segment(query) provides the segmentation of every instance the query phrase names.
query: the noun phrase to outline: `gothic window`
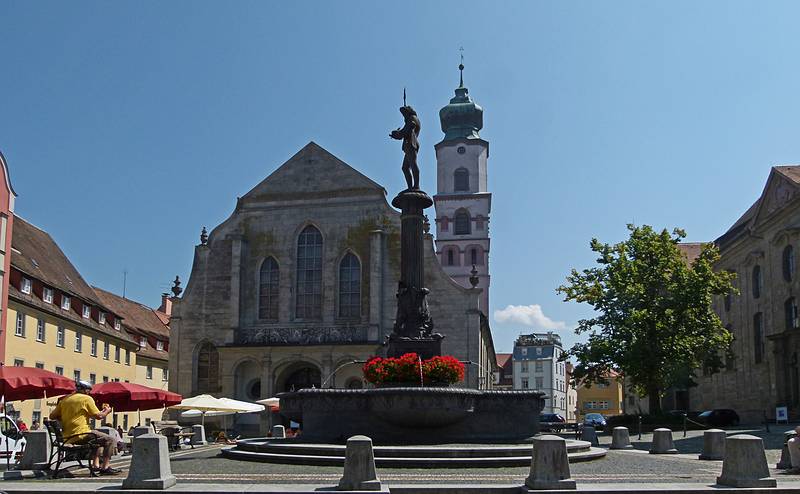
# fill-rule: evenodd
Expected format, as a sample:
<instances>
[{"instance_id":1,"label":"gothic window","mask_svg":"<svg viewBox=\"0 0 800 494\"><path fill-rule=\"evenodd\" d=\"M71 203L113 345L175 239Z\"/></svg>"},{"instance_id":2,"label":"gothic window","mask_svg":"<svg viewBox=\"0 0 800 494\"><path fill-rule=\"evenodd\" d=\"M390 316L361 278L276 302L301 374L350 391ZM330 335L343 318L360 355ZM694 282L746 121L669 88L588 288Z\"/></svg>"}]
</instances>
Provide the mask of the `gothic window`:
<instances>
[{"instance_id":1,"label":"gothic window","mask_svg":"<svg viewBox=\"0 0 800 494\"><path fill-rule=\"evenodd\" d=\"M753 320L754 353L754 359L755 363L761 363L764 356L764 332L763 313L759 312L754 315Z\"/></svg>"},{"instance_id":2,"label":"gothic window","mask_svg":"<svg viewBox=\"0 0 800 494\"><path fill-rule=\"evenodd\" d=\"M469 181L469 171L465 168L462 167L455 170L454 175L454 192L467 192L470 190Z\"/></svg>"},{"instance_id":3,"label":"gothic window","mask_svg":"<svg viewBox=\"0 0 800 494\"><path fill-rule=\"evenodd\" d=\"M300 319L320 319L322 310L322 251L323 243L321 233L314 226L307 226L301 233L298 239L297 258L296 317Z\"/></svg>"},{"instance_id":4,"label":"gothic window","mask_svg":"<svg viewBox=\"0 0 800 494\"><path fill-rule=\"evenodd\" d=\"M752 274L752 292L753 298L760 298L763 286L763 279L761 271L760 265L756 265L753 269Z\"/></svg>"},{"instance_id":5,"label":"gothic window","mask_svg":"<svg viewBox=\"0 0 800 494\"><path fill-rule=\"evenodd\" d=\"M197 362L197 394L208 393L217 393L219 390L219 357L218 352L215 346L209 342L205 342L201 347L198 353Z\"/></svg>"},{"instance_id":6,"label":"gothic window","mask_svg":"<svg viewBox=\"0 0 800 494\"><path fill-rule=\"evenodd\" d=\"M342 260L339 267L339 316L345 318L358 318L361 314L361 268L360 263L357 257L349 252Z\"/></svg>"},{"instance_id":7,"label":"gothic window","mask_svg":"<svg viewBox=\"0 0 800 494\"><path fill-rule=\"evenodd\" d=\"M792 297L787 299L784 305L785 315L786 329L797 329L800 325L798 318L798 309L796 299Z\"/></svg>"},{"instance_id":8,"label":"gothic window","mask_svg":"<svg viewBox=\"0 0 800 494\"><path fill-rule=\"evenodd\" d=\"M788 245L783 249L782 262L782 266L783 276L786 281L792 281L794 275L795 267L795 259L792 245Z\"/></svg>"},{"instance_id":9,"label":"gothic window","mask_svg":"<svg viewBox=\"0 0 800 494\"><path fill-rule=\"evenodd\" d=\"M272 257L268 257L261 265L259 277L259 319L278 320L279 279L279 269L277 261Z\"/></svg>"},{"instance_id":10,"label":"gothic window","mask_svg":"<svg viewBox=\"0 0 800 494\"><path fill-rule=\"evenodd\" d=\"M466 209L461 209L456 212L455 217L455 222L454 233L457 235L466 235L471 233L471 221L469 213Z\"/></svg>"}]
</instances>

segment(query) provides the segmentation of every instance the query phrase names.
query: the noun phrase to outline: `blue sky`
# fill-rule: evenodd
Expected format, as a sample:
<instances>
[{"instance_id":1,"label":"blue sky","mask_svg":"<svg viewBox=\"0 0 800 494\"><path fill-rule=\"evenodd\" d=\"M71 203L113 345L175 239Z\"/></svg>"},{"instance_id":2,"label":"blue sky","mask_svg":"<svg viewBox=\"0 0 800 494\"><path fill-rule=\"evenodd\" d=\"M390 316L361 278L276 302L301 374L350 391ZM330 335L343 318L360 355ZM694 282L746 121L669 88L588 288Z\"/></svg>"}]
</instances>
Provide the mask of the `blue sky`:
<instances>
[{"instance_id":1,"label":"blue sky","mask_svg":"<svg viewBox=\"0 0 800 494\"><path fill-rule=\"evenodd\" d=\"M437 116L458 82L458 47L465 47L465 84L485 112L483 136L490 144L492 313L517 305L492 323L498 351L509 350L519 332L554 327L571 343L571 329L587 308L562 302L555 290L572 267L586 267L594 261L587 244L593 235L611 243L624 238L626 222L685 228L693 241L714 239L758 197L772 165L800 162L800 96L796 2L568 2L271 2L35 2L6 0L0 4L0 148L8 160L18 197L18 214L51 233L89 282L120 293L127 268L129 297L154 306L177 273L186 280L201 226L213 227L229 215L239 197L312 139L395 193L403 186L398 145L386 136L397 125L403 86L422 119L422 185L435 190L434 144L442 138Z\"/></svg>"}]
</instances>

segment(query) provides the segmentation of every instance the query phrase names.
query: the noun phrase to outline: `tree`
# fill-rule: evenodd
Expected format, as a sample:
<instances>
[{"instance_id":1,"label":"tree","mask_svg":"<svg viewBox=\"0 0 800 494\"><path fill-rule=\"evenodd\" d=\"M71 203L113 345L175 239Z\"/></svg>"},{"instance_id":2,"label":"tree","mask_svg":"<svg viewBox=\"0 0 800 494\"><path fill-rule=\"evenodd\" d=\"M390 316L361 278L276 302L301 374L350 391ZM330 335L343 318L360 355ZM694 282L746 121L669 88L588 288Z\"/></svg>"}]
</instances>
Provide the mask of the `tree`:
<instances>
[{"instance_id":1,"label":"tree","mask_svg":"<svg viewBox=\"0 0 800 494\"><path fill-rule=\"evenodd\" d=\"M722 354L729 349L733 336L723 325L711 306L713 297L733 292L731 281L735 275L725 271L715 272L713 267L719 258L718 249L712 244L704 244L698 257L690 263L677 246L685 236L684 230L675 229L671 235L665 228L659 233L649 226L638 227L629 224L630 238L616 245L602 244L596 238L591 241L591 249L599 255L596 266L579 272L574 269L557 291L565 296L565 300L589 304L595 311L595 317L579 320L576 334L588 333L588 342L575 344L566 356L576 356L575 379L590 383L606 382L604 378L611 369L622 372L639 396L649 396L650 413L660 413L660 397L664 390L677 383L696 377L694 369L703 368L716 373L722 366Z\"/></svg>"}]
</instances>

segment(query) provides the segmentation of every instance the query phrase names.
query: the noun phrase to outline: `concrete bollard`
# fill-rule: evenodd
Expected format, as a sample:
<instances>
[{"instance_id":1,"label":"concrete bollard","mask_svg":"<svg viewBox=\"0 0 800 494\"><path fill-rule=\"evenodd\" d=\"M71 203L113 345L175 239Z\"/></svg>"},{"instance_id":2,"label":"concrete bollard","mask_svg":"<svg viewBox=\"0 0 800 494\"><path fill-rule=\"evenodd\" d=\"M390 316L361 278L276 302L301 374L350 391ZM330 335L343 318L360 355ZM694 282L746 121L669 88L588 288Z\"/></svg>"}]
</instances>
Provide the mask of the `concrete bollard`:
<instances>
[{"instance_id":1,"label":"concrete bollard","mask_svg":"<svg viewBox=\"0 0 800 494\"><path fill-rule=\"evenodd\" d=\"M51 449L48 431L44 429L40 430L31 430L23 432L26 441L24 454L17 469L21 470L46 470L49 466L49 462Z\"/></svg>"},{"instance_id":2,"label":"concrete bollard","mask_svg":"<svg viewBox=\"0 0 800 494\"><path fill-rule=\"evenodd\" d=\"M725 431L718 429L709 429L704 432L703 439L703 452L699 456L700 460L724 460L726 435Z\"/></svg>"},{"instance_id":3,"label":"concrete bollard","mask_svg":"<svg viewBox=\"0 0 800 494\"><path fill-rule=\"evenodd\" d=\"M379 491L383 489L380 480L377 478L372 441L369 437L359 435L348 438L346 445L346 451L344 471L338 485L338 490L357 491Z\"/></svg>"},{"instance_id":4,"label":"concrete bollard","mask_svg":"<svg viewBox=\"0 0 800 494\"><path fill-rule=\"evenodd\" d=\"M787 447L789 452L791 468L796 469L800 468L800 436L796 436L788 440Z\"/></svg>"},{"instance_id":5,"label":"concrete bollard","mask_svg":"<svg viewBox=\"0 0 800 494\"><path fill-rule=\"evenodd\" d=\"M596 430L593 426L584 426L582 429L580 438L581 440L590 442L593 445L599 445L599 441Z\"/></svg>"},{"instance_id":6,"label":"concrete bollard","mask_svg":"<svg viewBox=\"0 0 800 494\"><path fill-rule=\"evenodd\" d=\"M612 441L610 449L629 449L633 448L632 444L630 443L629 432L626 427L615 427L612 432Z\"/></svg>"},{"instance_id":7,"label":"concrete bollard","mask_svg":"<svg viewBox=\"0 0 800 494\"><path fill-rule=\"evenodd\" d=\"M776 469L791 469L792 467L791 459L788 447L788 442L791 438L796 436L796 432L793 430L784 432L784 442L782 447L781 456L779 461L776 466Z\"/></svg>"},{"instance_id":8,"label":"concrete bollard","mask_svg":"<svg viewBox=\"0 0 800 494\"><path fill-rule=\"evenodd\" d=\"M525 482L525 486L534 490L572 490L576 489L576 482L571 479L567 452L566 441L562 438L551 434L533 438L533 451L530 472Z\"/></svg>"},{"instance_id":9,"label":"concrete bollard","mask_svg":"<svg viewBox=\"0 0 800 494\"><path fill-rule=\"evenodd\" d=\"M286 438L285 427L282 425L276 425L272 427L272 438L277 438L281 439Z\"/></svg>"},{"instance_id":10,"label":"concrete bollard","mask_svg":"<svg viewBox=\"0 0 800 494\"><path fill-rule=\"evenodd\" d=\"M777 487L776 478L771 478L767 462L762 438L745 434L740 434L726 438L724 461L721 476L717 477L717 484L727 486L741 488L754 488Z\"/></svg>"},{"instance_id":11,"label":"concrete bollard","mask_svg":"<svg viewBox=\"0 0 800 494\"><path fill-rule=\"evenodd\" d=\"M175 485L177 481L175 476L171 472L168 447L166 437L158 434L148 433L137 437L133 444L132 458L128 474L122 484L122 489L166 489Z\"/></svg>"},{"instance_id":12,"label":"concrete bollard","mask_svg":"<svg viewBox=\"0 0 800 494\"><path fill-rule=\"evenodd\" d=\"M191 445L203 445L207 444L204 426L199 424L192 425L193 436L191 438Z\"/></svg>"},{"instance_id":13,"label":"concrete bollard","mask_svg":"<svg viewBox=\"0 0 800 494\"><path fill-rule=\"evenodd\" d=\"M658 428L653 431L653 437L651 447L649 451L650 454L674 454L678 452L674 445L671 430L666 428Z\"/></svg>"}]
</instances>

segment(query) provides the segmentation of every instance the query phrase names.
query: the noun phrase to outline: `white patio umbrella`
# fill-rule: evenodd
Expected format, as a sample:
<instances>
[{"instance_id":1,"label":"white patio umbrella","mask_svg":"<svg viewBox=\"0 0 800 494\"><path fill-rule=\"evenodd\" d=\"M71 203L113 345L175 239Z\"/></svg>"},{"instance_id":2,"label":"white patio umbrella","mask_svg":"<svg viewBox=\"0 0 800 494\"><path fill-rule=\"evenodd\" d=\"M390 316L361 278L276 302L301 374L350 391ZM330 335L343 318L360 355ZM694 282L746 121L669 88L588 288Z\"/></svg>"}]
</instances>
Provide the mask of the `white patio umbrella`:
<instances>
[{"instance_id":1,"label":"white patio umbrella","mask_svg":"<svg viewBox=\"0 0 800 494\"><path fill-rule=\"evenodd\" d=\"M256 401L256 403L271 407L275 406L279 406L280 400L279 398L275 397L265 399Z\"/></svg>"},{"instance_id":2,"label":"white patio umbrella","mask_svg":"<svg viewBox=\"0 0 800 494\"><path fill-rule=\"evenodd\" d=\"M169 407L176 410L198 410L201 414L201 422L204 426L204 419L207 412L228 412L232 413L248 411L247 407L243 407L239 401L235 404L227 403L208 394L204 394L193 397L184 399L180 404Z\"/></svg>"},{"instance_id":3,"label":"white patio umbrella","mask_svg":"<svg viewBox=\"0 0 800 494\"><path fill-rule=\"evenodd\" d=\"M219 398L219 400L229 406L242 409L239 411L232 411L234 410L221 411L223 410L203 412L201 410L193 409L182 412L180 417L187 418L192 418L200 416L204 417L207 416L211 417L220 416L249 413L257 413L266 410L264 405L235 400L228 398ZM225 419L223 417L223 430L226 429Z\"/></svg>"}]
</instances>

